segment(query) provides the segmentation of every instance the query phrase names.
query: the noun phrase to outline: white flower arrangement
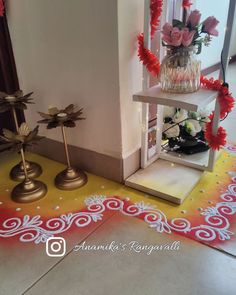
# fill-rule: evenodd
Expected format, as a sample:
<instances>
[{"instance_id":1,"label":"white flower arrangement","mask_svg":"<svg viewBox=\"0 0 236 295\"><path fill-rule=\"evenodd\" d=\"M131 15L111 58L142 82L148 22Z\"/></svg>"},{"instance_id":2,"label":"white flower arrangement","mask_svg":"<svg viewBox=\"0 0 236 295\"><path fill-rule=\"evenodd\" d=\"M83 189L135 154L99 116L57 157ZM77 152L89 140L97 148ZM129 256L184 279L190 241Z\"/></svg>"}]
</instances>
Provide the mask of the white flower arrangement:
<instances>
[{"instance_id":1,"label":"white flower arrangement","mask_svg":"<svg viewBox=\"0 0 236 295\"><path fill-rule=\"evenodd\" d=\"M191 119L190 119L185 122L185 129L191 136L195 137L198 133L202 131L202 126L201 126L199 121Z\"/></svg>"},{"instance_id":2,"label":"white flower arrangement","mask_svg":"<svg viewBox=\"0 0 236 295\"><path fill-rule=\"evenodd\" d=\"M179 136L180 132L180 130L179 126L173 123L172 124L170 123L165 123L163 127L164 132L167 138L174 138Z\"/></svg>"},{"instance_id":3,"label":"white flower arrangement","mask_svg":"<svg viewBox=\"0 0 236 295\"><path fill-rule=\"evenodd\" d=\"M176 149L180 152L194 153L208 149L208 147L204 137L205 126L209 119L209 112L206 110L201 110L197 112L188 111L183 109L171 107L164 107L163 139L168 141L168 145L170 149ZM196 151L193 151L193 147L197 147Z\"/></svg>"},{"instance_id":4,"label":"white flower arrangement","mask_svg":"<svg viewBox=\"0 0 236 295\"><path fill-rule=\"evenodd\" d=\"M173 122L177 123L181 123L179 124L184 125L184 119L185 121L188 117L188 112L186 110L182 109L175 109L175 115L173 117Z\"/></svg>"}]
</instances>

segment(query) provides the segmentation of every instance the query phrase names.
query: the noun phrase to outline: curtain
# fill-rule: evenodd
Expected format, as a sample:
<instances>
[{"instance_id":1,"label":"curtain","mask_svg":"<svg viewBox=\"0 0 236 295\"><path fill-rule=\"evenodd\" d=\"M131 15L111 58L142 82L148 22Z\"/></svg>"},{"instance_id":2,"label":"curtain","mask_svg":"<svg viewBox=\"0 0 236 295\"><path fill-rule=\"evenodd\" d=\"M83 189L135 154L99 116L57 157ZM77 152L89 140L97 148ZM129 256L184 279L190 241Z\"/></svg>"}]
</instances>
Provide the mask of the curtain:
<instances>
[{"instance_id":1,"label":"curtain","mask_svg":"<svg viewBox=\"0 0 236 295\"><path fill-rule=\"evenodd\" d=\"M4 13L3 17L0 17L0 91L7 92L5 93L11 94L18 90L19 90L19 85L16 68L13 51L11 41L6 15ZM0 114L0 131L3 128L7 128L13 130L15 130L14 122L12 116L11 112L7 112L3 114ZM20 123L24 121L24 115L22 111L17 111L17 116Z\"/></svg>"}]
</instances>

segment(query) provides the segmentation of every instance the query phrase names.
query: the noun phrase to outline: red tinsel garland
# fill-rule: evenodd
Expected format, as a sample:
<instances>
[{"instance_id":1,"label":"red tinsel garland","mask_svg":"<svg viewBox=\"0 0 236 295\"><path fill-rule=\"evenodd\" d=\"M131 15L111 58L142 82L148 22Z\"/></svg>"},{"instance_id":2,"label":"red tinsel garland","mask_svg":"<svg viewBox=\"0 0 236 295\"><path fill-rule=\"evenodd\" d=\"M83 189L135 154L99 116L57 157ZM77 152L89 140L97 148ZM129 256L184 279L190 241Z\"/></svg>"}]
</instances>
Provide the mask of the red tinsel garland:
<instances>
[{"instance_id":1,"label":"red tinsel garland","mask_svg":"<svg viewBox=\"0 0 236 295\"><path fill-rule=\"evenodd\" d=\"M216 135L213 135L212 132L214 116L214 112L209 116L210 122L206 124L204 136L208 143L210 147L214 150L218 150L226 144L226 140L227 134L224 128L223 127L219 127L216 133Z\"/></svg>"},{"instance_id":2,"label":"red tinsel garland","mask_svg":"<svg viewBox=\"0 0 236 295\"><path fill-rule=\"evenodd\" d=\"M222 119L226 118L225 117L228 113L232 112L234 105L234 99L229 91L228 86L223 83L223 82L219 80L215 80L212 78L208 79L204 77L201 77L201 83L203 87L213 90L218 91L219 95L218 94L218 99L220 106L220 118Z\"/></svg>"},{"instance_id":3,"label":"red tinsel garland","mask_svg":"<svg viewBox=\"0 0 236 295\"><path fill-rule=\"evenodd\" d=\"M160 62L156 55L152 53L149 49L145 48L144 43L144 38L143 34L139 34L138 37L138 55L143 64L147 69L153 76L158 76L160 72ZM162 0L150 0L151 22L150 20L151 32L151 37L152 39L154 35L160 22L160 17L162 12L163 2Z\"/></svg>"},{"instance_id":4,"label":"red tinsel garland","mask_svg":"<svg viewBox=\"0 0 236 295\"><path fill-rule=\"evenodd\" d=\"M156 55L151 52L151 50L147 49L144 45L144 38L143 34L139 34L138 37L138 55L143 64L151 74L155 77L159 75L160 71L160 62ZM150 4L151 18L150 22L151 32L151 39L153 39L155 33L159 24L160 24L160 17L162 13L163 1L164 0L150 0Z\"/></svg>"},{"instance_id":5,"label":"red tinsel garland","mask_svg":"<svg viewBox=\"0 0 236 295\"><path fill-rule=\"evenodd\" d=\"M0 0L0 17L3 17L4 13L4 5L3 0Z\"/></svg>"},{"instance_id":6,"label":"red tinsel garland","mask_svg":"<svg viewBox=\"0 0 236 295\"><path fill-rule=\"evenodd\" d=\"M154 36L160 23L160 17L162 13L163 0L150 0L151 2L150 4L151 18L150 24L151 28L151 38L152 40Z\"/></svg>"},{"instance_id":7,"label":"red tinsel garland","mask_svg":"<svg viewBox=\"0 0 236 295\"><path fill-rule=\"evenodd\" d=\"M158 76L160 72L160 63L156 56L156 55L153 54L149 49L145 48L144 43L144 38L143 34L140 34L138 37L138 45L139 43L138 50L138 55L143 64L147 69L153 76Z\"/></svg>"},{"instance_id":8,"label":"red tinsel garland","mask_svg":"<svg viewBox=\"0 0 236 295\"><path fill-rule=\"evenodd\" d=\"M228 86L226 84L219 80L215 80L212 78L208 79L204 77L201 77L201 82L202 86L208 89L218 91L218 101L220 105L220 119L224 119L227 115L228 113L232 112L234 105L234 99L230 93L229 92ZM224 128L223 127L219 127L216 135L213 135L212 130L213 123L214 117L214 112L209 116L210 122L206 124L205 137L210 147L214 150L218 150L226 144L226 140L227 134Z\"/></svg>"},{"instance_id":9,"label":"red tinsel garland","mask_svg":"<svg viewBox=\"0 0 236 295\"><path fill-rule=\"evenodd\" d=\"M234 106L234 99L229 92L228 85L219 80L209 79L201 76L201 85L206 88L217 91L219 92L218 99L220 106L220 118L223 119L231 112ZM143 64L152 75L158 76L160 72L160 62L156 55L153 54L149 49L145 48L144 43L144 37L142 33L138 37L138 55ZM214 112L209 116L210 122L206 124L205 138L210 146L214 150L218 150L226 144L226 137L227 135L225 130L223 127L219 127L216 135L213 135L212 130L214 116ZM151 39L153 39L155 33L160 22L160 18L162 11L163 4L163 0L150 0L151 22L150 20L151 34ZM189 0L183 0L182 5L183 9L189 9L192 4Z\"/></svg>"}]
</instances>

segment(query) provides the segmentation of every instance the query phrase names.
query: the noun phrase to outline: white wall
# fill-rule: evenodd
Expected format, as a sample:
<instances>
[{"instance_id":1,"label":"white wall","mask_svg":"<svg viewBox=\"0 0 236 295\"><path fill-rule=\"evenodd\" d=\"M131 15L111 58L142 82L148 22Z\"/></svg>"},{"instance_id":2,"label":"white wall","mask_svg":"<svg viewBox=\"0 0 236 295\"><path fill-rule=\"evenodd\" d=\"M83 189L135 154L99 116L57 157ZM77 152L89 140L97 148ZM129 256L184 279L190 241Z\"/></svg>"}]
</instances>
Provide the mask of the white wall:
<instances>
[{"instance_id":1,"label":"white wall","mask_svg":"<svg viewBox=\"0 0 236 295\"><path fill-rule=\"evenodd\" d=\"M142 89L142 67L137 56L137 35L143 31L144 0L118 0L118 20L119 42L119 56L120 90L121 109L122 129L122 150L123 158L125 158L140 148L141 144L141 136L140 132L141 120L141 104L132 101L132 94Z\"/></svg>"},{"instance_id":2,"label":"white wall","mask_svg":"<svg viewBox=\"0 0 236 295\"><path fill-rule=\"evenodd\" d=\"M27 112L27 119L33 125L40 118L36 115L35 110L46 111L49 105L58 105L62 107L70 103L77 103L83 107L87 120L80 123L78 127L68 133L69 143L78 146L116 157L125 158L140 148L141 114L141 104L132 101L132 94L142 89L142 67L137 56L137 34L143 31L144 0L72 0L68 1L60 0L9 0L9 22L21 87L26 91L34 90L36 105ZM204 48L201 56L204 68L218 62L223 44L225 25L229 0L224 0L224 10L221 6L222 1L208 0L197 0L197 8L203 12L203 19L210 15L215 15L221 22L220 27L220 37L215 39L209 48ZM52 139L61 140L60 130L46 131L44 128L43 133Z\"/></svg>"},{"instance_id":3,"label":"white wall","mask_svg":"<svg viewBox=\"0 0 236 295\"><path fill-rule=\"evenodd\" d=\"M202 62L202 69L206 68L220 62L221 51L222 51L224 41L225 29L227 22L228 8L229 4L229 0L225 0L221 1L217 0L196 0L196 7L202 14L202 21L206 19L209 16L215 16L220 22L218 26L219 33L219 37L214 37L209 47L204 46L201 55L199 56Z\"/></svg>"},{"instance_id":4,"label":"white wall","mask_svg":"<svg viewBox=\"0 0 236 295\"><path fill-rule=\"evenodd\" d=\"M79 123L78 127L68 132L68 143L115 157L121 157L121 125L120 112L119 89L118 45L117 20L117 0L103 0L72 0L68 1L62 0L8 0L8 18L21 88L26 92L33 90L36 104L27 111L27 121L34 126L39 118L35 111L46 111L49 105L64 107L70 103L75 103L84 108L84 113L87 119ZM43 134L50 138L61 141L60 130L49 130L41 129Z\"/></svg>"}]
</instances>

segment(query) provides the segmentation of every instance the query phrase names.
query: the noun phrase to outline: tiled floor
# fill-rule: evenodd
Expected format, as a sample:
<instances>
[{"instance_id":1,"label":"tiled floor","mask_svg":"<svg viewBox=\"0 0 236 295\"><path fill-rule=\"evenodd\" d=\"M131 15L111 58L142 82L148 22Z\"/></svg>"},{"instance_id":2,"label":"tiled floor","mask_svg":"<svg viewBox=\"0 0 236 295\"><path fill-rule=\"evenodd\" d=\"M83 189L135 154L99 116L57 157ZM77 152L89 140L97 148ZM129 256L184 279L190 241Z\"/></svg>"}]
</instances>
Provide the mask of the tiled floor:
<instances>
[{"instance_id":1,"label":"tiled floor","mask_svg":"<svg viewBox=\"0 0 236 295\"><path fill-rule=\"evenodd\" d=\"M0 244L0 295L26 294L67 295L101 295L107 294L116 295L140 295L163 294L186 295L224 295L236 294L236 258L186 238L175 235L159 235L140 220L123 216L119 213L113 212L105 217L102 223L92 225L88 230L81 229L79 233L75 231L67 237L67 255L62 258L49 258L45 252L45 245L26 244L18 243L17 247L6 242ZM81 197L95 192L102 194L115 194L130 195L130 190L108 181L102 180L91 175L94 187L89 187L81 191ZM180 241L180 249L175 251L157 251L149 255L145 252L137 253L129 248L130 242L137 241L142 245L171 244L176 240ZM81 244L85 241L86 245L104 245L109 244L113 241L120 248L125 245L124 251L72 251L75 245ZM227 127L230 142L236 142L235 126L236 122L236 109L223 124ZM235 97L236 95L236 88L233 84L236 71L236 65L230 67L229 74ZM42 209L50 211L55 205L52 200L48 203L42 204ZM164 202L163 206L175 210L176 207ZM75 198L71 192L68 199ZM54 170L45 173L55 174ZM23 214L27 207L22 206ZM105 187L101 186L105 181Z\"/></svg>"},{"instance_id":2,"label":"tiled floor","mask_svg":"<svg viewBox=\"0 0 236 295\"><path fill-rule=\"evenodd\" d=\"M113 295L124 294L126 295L141 294L149 295L154 294L189 294L201 294L213 295L217 294L224 295L235 294L236 290L235 280L236 268L236 260L219 252L185 238L178 238L181 242L180 250L176 251L157 252L151 254L130 252L127 248L124 252L118 251L114 253L108 252L100 252L90 251L72 252L56 266L25 294L35 295L44 294L52 295L57 294L78 294L89 295L93 294L100 295L109 294ZM169 236L157 235L153 230L149 228L140 220L117 216L115 215L86 240L86 243L90 245L108 244L112 241L116 241L116 243L128 244L132 241L139 241L141 245L150 244L152 245L172 243L175 238Z\"/></svg>"}]
</instances>

